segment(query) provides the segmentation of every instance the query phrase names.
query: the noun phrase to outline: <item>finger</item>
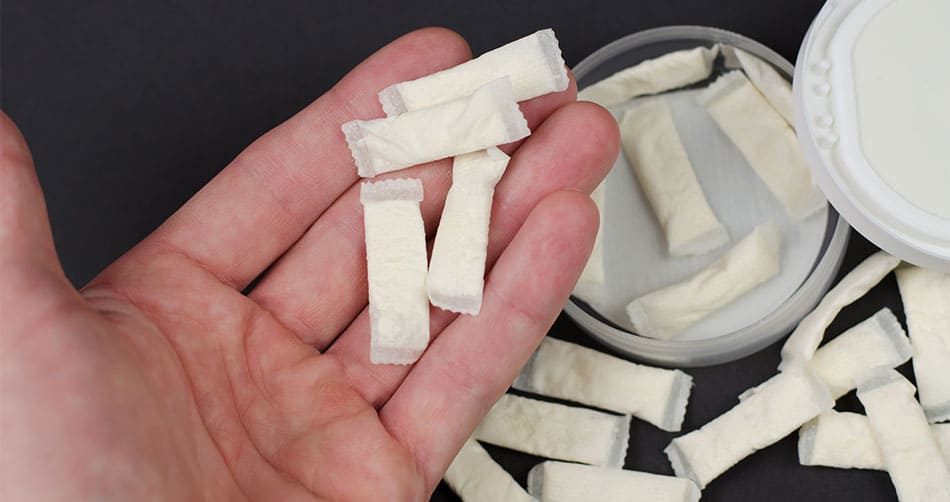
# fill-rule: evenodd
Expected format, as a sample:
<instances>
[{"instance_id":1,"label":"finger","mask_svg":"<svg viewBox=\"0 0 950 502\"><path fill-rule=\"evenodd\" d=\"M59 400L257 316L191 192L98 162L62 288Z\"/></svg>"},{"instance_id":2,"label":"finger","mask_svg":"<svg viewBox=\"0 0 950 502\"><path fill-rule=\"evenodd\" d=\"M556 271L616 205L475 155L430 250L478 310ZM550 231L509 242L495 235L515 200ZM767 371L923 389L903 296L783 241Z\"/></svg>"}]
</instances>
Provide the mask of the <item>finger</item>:
<instances>
[{"instance_id":1,"label":"finger","mask_svg":"<svg viewBox=\"0 0 950 502\"><path fill-rule=\"evenodd\" d=\"M289 250L268 272L250 294L252 298L300 336L306 342L322 350L348 325L367 303L367 289L356 285L366 283L366 268L362 213L359 201L359 185L354 185L329 208L298 243ZM423 183L425 193L421 208L428 232L432 234L438 222L446 193L451 184L451 160L443 160L384 175L378 178L419 178ZM547 126L536 127L553 111L574 100L575 88L573 82L566 91L541 97L522 104L526 117L537 129L534 136L548 137ZM518 169L512 165L511 172Z\"/></svg>"},{"instance_id":2,"label":"finger","mask_svg":"<svg viewBox=\"0 0 950 502\"><path fill-rule=\"evenodd\" d=\"M4 113L0 112L0 211L0 295L0 311L18 313L5 318L4 334L25 334L24 328L50 309L62 306L62 302L78 301L78 297L65 276L56 254L43 195L26 141L12 120ZM13 340L3 340L9 344Z\"/></svg>"},{"instance_id":3,"label":"finger","mask_svg":"<svg viewBox=\"0 0 950 502\"><path fill-rule=\"evenodd\" d=\"M548 194L564 189L574 189L589 192L596 186L616 159L618 142L616 123L608 113L598 106L579 102L555 113L524 146L517 151L506 174L496 190L491 219L487 264L488 270L509 243L534 207ZM367 401L379 407L384 404L409 372L408 366L374 365L369 359L369 309L364 309L359 316L334 343L327 352L340 360L353 385ZM457 317L454 313L432 308L430 319L430 332L434 338Z\"/></svg>"},{"instance_id":4,"label":"finger","mask_svg":"<svg viewBox=\"0 0 950 502\"><path fill-rule=\"evenodd\" d=\"M398 390L380 412L381 421L402 445L410 445L430 487L434 486L462 444L491 406L508 387L558 315L589 255L598 226L597 209L589 198L582 193L565 191L550 195L534 210L511 244L504 252L488 278L482 310L478 316L462 316L452 323L424 354ZM452 427L431 427L433 423L452 424Z\"/></svg>"},{"instance_id":5,"label":"finger","mask_svg":"<svg viewBox=\"0 0 950 502\"><path fill-rule=\"evenodd\" d=\"M135 252L173 253L187 256L227 284L241 290L300 237L316 218L342 193L357 180L356 169L341 131L342 123L354 119L366 119L383 116L376 92L393 83L415 78L461 63L470 57L470 49L460 36L446 29L430 28L410 33L385 46L356 67L333 88L295 116L257 140L138 247Z\"/></svg>"},{"instance_id":6,"label":"finger","mask_svg":"<svg viewBox=\"0 0 950 502\"><path fill-rule=\"evenodd\" d=\"M24 138L14 122L4 113L0 111L0 155L2 159L0 170L0 191L3 200L0 224L0 258L5 262L27 262L34 266L62 275L62 271L56 255L42 190L36 175L31 154Z\"/></svg>"}]
</instances>

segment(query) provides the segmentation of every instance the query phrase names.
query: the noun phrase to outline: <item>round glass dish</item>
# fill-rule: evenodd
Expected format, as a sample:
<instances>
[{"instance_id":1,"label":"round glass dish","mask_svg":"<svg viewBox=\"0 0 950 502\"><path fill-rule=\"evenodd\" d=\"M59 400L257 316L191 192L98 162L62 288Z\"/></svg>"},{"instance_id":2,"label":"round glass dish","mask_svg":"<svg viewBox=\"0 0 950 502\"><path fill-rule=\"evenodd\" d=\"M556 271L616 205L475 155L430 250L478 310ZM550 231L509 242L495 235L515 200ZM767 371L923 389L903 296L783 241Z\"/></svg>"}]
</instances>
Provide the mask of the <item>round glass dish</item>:
<instances>
[{"instance_id":1,"label":"round glass dish","mask_svg":"<svg viewBox=\"0 0 950 502\"><path fill-rule=\"evenodd\" d=\"M815 245L817 252L809 255L808 262L796 265L804 271L797 286L781 301L754 315L755 319L747 323L718 322L722 326L731 326L723 331L696 337L686 331L681 339L661 340L639 336L619 320L615 311L606 316L573 295L565 306L565 312L589 335L624 356L651 363L672 366L705 366L728 362L758 351L791 331L801 318L813 308L830 285L841 265L849 233L848 225L829 204L825 218L812 223L819 233ZM771 64L781 75L790 80L794 69L792 65L772 50L746 37L719 29L695 26L673 26L639 32L620 39L598 50L579 63L573 70L580 89L603 79L620 70L674 51L718 44L727 44L743 50ZM698 168L697 173L709 198L742 198L734 193L711 194ZM620 231L608 217L602 230L606 242L610 233ZM726 72L721 61L717 61L712 79ZM629 173L615 173L619 168L630 170L619 161L610 176L621 175L631 179ZM605 275L611 278L613 262L606 260ZM689 264L694 269L703 259L707 265L713 258L707 257ZM634 204L642 212L650 212L649 208ZM742 237L733 235L733 245ZM611 194L608 189L607 202L609 206ZM645 215L637 213L636 218L641 219ZM707 80L695 86L705 86ZM759 289L748 294L755 296ZM631 301L632 297L617 300ZM723 223L729 225L723 216Z\"/></svg>"}]
</instances>

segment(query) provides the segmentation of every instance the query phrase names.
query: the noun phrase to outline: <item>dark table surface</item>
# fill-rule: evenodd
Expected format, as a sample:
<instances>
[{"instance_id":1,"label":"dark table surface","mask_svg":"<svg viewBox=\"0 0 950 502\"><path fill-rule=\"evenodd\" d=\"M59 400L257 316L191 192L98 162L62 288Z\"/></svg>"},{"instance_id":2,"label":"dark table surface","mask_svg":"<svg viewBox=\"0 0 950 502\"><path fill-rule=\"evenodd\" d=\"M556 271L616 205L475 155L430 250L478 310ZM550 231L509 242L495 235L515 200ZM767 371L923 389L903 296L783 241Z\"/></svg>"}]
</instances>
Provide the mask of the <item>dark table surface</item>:
<instances>
[{"instance_id":1,"label":"dark table surface","mask_svg":"<svg viewBox=\"0 0 950 502\"><path fill-rule=\"evenodd\" d=\"M518 2L491 0L472 2L252 2L179 0L167 2L6 0L0 7L0 105L17 121L31 145L47 201L57 247L69 278L78 286L150 232L233 158L245 145L319 96L365 56L402 33L427 25L444 25L465 35L476 54L546 26L556 29L566 62L572 66L600 46L629 33L663 25L696 24L730 29L762 42L793 61L809 23L821 7L822 1L736 0L649 0L616 2ZM801 467L797 463L795 435L750 457L712 483L704 493L703 501L897 500L886 473ZM696 380L683 430L695 429L733 406L739 393L773 375L779 359L779 343L734 363L688 371ZM673 436L635 420L626 468L669 474L672 470L661 451ZM870 294L842 312L828 333L835 335L886 305L903 318L896 282L890 276ZM520 481L539 459L490 446L489 452ZM875 249L855 233L848 249L843 270L848 269ZM555 336L595 346L563 315L550 331ZM852 393L839 401L838 409L861 411ZM443 484L435 491L432 500L457 500Z\"/></svg>"}]
</instances>

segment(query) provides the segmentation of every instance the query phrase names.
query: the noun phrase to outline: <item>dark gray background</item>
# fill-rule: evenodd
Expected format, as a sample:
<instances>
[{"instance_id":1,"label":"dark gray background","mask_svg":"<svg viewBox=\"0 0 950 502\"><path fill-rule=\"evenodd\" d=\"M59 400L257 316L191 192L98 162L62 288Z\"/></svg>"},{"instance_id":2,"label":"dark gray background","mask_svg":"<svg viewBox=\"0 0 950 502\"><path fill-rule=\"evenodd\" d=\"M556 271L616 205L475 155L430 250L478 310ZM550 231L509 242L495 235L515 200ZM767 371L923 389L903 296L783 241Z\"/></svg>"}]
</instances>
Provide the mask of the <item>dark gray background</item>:
<instances>
[{"instance_id":1,"label":"dark gray background","mask_svg":"<svg viewBox=\"0 0 950 502\"><path fill-rule=\"evenodd\" d=\"M477 54L546 26L556 29L566 62L571 66L602 45L629 33L663 25L698 24L730 29L756 39L793 61L808 25L823 3L818 0L650 0L594 3L558 1L536 3L492 0L469 2L371 2L119 1L63 2L20 0L0 4L0 62L0 105L21 127L31 146L46 195L56 243L68 277L79 286L156 227L254 138L270 129L324 92L366 55L404 32L427 25L443 25L463 33ZM743 462L707 487L703 501L897 500L885 473L798 467L793 436ZM741 361L712 368L689 370L696 382L683 430L693 430L731 407L740 392L772 376L778 361L779 344ZM672 473L662 450L673 436L636 421L626 467L660 473ZM843 311L828 333L834 335L887 305L904 321L895 281L890 277L867 297ZM521 481L538 459L491 446L488 451ZM551 330L554 335L593 346L564 315ZM847 252L845 270L873 251L872 245L855 235ZM852 393L839 402L839 409L861 410ZM444 484L435 493L432 500L455 500Z\"/></svg>"}]
</instances>

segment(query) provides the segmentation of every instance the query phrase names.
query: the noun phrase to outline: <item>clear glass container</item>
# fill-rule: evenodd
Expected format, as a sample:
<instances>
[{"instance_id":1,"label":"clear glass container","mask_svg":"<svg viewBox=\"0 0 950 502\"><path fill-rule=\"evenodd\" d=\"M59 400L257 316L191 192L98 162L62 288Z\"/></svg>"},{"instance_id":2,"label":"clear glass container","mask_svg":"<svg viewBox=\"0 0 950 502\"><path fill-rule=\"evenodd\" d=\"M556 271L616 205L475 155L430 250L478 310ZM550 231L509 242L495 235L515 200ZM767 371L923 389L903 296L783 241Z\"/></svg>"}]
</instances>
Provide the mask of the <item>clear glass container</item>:
<instances>
[{"instance_id":1,"label":"clear glass container","mask_svg":"<svg viewBox=\"0 0 950 502\"><path fill-rule=\"evenodd\" d=\"M656 276L655 269L666 269L665 274L683 278L707 265L725 250L720 250L707 256L687 259L666 259L644 247L644 241L662 239L649 207L641 201L642 197L621 156L608 179L621 179L622 191L608 185L603 236L605 243L614 237L621 245L604 248L632 250L632 260L605 260L605 271L609 281L626 281L607 290L624 292L614 298L614 306L599 311L572 295L564 311L588 334L621 355L649 363L681 367L714 365L738 359L766 347L791 331L801 318L813 308L830 286L841 264L848 239L849 226L831 206L799 233L811 240L807 252L797 251L784 258L795 259L782 265L796 275L784 278L783 292L755 289L748 294L754 301L728 306L710 317L710 322L673 340L660 340L638 336L620 316L618 305L632 301L630 284L655 289L664 285ZM791 63L761 44L740 35L719 29L695 26L672 26L639 32L620 39L598 50L579 63L573 70L580 89L627 67L674 51L718 44L727 44L743 50L769 63L782 75L790 80L794 69ZM707 181L717 177L701 171L694 161L697 176L712 205L724 199L739 201L748 198L757 180L726 184ZM732 209L719 217L730 230L733 245L750 227L751 221L726 221L745 218ZM720 57L710 78L691 87L701 88L726 71ZM749 210L758 211L763 203L761 193L754 204L749 200ZM681 103L692 96L677 90L676 98ZM765 301L754 302L756 294L773 296ZM617 217L618 206L625 213ZM688 137L681 131L685 144Z\"/></svg>"}]
</instances>

